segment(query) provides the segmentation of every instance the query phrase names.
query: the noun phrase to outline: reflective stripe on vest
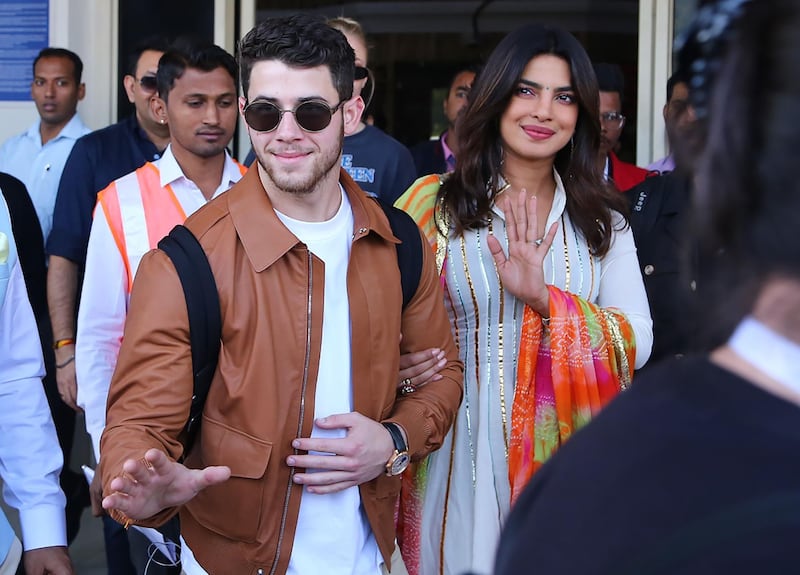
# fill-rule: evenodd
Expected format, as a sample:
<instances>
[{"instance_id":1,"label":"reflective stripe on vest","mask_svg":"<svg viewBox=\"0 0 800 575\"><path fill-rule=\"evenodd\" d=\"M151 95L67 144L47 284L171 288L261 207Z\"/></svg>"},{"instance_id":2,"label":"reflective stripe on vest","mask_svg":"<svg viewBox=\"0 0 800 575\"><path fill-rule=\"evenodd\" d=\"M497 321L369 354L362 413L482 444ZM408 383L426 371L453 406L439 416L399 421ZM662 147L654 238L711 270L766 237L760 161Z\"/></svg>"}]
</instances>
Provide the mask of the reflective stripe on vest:
<instances>
[{"instance_id":1,"label":"reflective stripe on vest","mask_svg":"<svg viewBox=\"0 0 800 575\"><path fill-rule=\"evenodd\" d=\"M118 249L125 265L127 277L127 291L129 295L136 271L143 255L156 247L158 243L175 225L182 224L186 219L186 215L171 186L162 187L160 181L160 173L155 165L149 162L137 170L113 182L98 195L98 202L103 210Z\"/></svg>"}]
</instances>

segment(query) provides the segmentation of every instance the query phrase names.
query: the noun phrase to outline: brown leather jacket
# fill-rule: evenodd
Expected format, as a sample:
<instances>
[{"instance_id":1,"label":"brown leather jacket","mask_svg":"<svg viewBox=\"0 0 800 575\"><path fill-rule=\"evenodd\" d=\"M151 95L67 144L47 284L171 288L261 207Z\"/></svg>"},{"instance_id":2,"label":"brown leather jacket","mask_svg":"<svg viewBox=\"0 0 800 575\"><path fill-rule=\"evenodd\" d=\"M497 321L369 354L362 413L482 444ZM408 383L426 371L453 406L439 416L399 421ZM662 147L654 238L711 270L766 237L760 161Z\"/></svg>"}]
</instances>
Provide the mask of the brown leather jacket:
<instances>
[{"instance_id":1,"label":"brown leather jacket","mask_svg":"<svg viewBox=\"0 0 800 575\"><path fill-rule=\"evenodd\" d=\"M322 334L324 266L277 218L256 171L251 169L237 185L189 218L186 224L205 247L218 285L223 322L221 355L203 415L200 440L186 458L187 466L228 465L233 473L227 482L204 490L181 509L182 533L196 557L209 573L283 574L288 566L303 488L292 483L292 470L285 462L295 437L309 437L313 422L315 390ZM423 271L417 292L404 311L394 237L382 209L343 172L340 177L354 212L354 236L347 278L352 330L352 382L354 410L377 421L397 421L407 432L410 453L418 459L438 447L454 419L461 398L463 369L453 341L431 250L424 249ZM148 448L160 448L176 461L183 454L178 435L187 420L193 383L185 298L176 273L166 254L157 250L144 256L137 272L121 351L110 389L107 424L101 443L103 485L107 494L109 481L122 473L122 463L129 458L141 458ZM394 510L401 480L383 475L359 486L364 509L387 565L394 546ZM440 379L401 399L396 394L399 354L433 347L444 349L449 360ZM159 525L178 510L167 509L142 524Z\"/></svg>"}]
</instances>

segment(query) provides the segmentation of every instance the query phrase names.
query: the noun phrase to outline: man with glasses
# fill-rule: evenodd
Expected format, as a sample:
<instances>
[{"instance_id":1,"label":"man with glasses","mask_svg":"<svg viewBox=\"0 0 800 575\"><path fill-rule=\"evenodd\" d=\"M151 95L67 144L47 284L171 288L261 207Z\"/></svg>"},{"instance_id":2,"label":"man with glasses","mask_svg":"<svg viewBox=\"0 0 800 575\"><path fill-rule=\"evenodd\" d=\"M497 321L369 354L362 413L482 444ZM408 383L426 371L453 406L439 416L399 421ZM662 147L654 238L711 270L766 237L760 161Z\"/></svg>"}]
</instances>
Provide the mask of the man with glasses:
<instances>
[{"instance_id":1,"label":"man with glasses","mask_svg":"<svg viewBox=\"0 0 800 575\"><path fill-rule=\"evenodd\" d=\"M164 38L151 38L138 45L130 55L124 86L129 99L135 105L135 113L119 122L86 135L76 142L66 162L58 188L51 232L46 244L49 261L47 276L47 298L51 323L58 389L63 402L78 412L75 367L75 351L77 300L97 193L115 179L138 168L146 162L158 159L169 142L169 127L153 116L149 104L156 91L154 81L159 59L169 44ZM117 523L104 516L104 531L109 575L135 573L128 559L128 543L125 533ZM98 502L93 508L96 515L102 513Z\"/></svg>"},{"instance_id":2,"label":"man with glasses","mask_svg":"<svg viewBox=\"0 0 800 575\"><path fill-rule=\"evenodd\" d=\"M604 63L596 63L594 67L598 82L600 106L601 138L600 152L598 158L598 162L606 177L621 193L642 182L648 176L649 172L632 164L619 159L616 152L625 122L625 117L622 113L624 88L624 76L620 67L616 64Z\"/></svg>"},{"instance_id":3,"label":"man with glasses","mask_svg":"<svg viewBox=\"0 0 800 575\"><path fill-rule=\"evenodd\" d=\"M263 20L239 42L239 61L243 92L238 103L259 162L236 185L191 216L185 224L200 242L216 279L222 319L220 356L205 405L199 441L184 455L180 438L192 400L193 376L185 297L171 260L159 249L144 256L139 266L119 361L110 388L106 428L101 441L104 506L119 521L155 526L180 511L183 571L189 575L212 573L308 573L376 575L405 573L395 542L394 511L408 457L419 458L438 447L452 422L461 397L462 370L452 338L431 251L423 246L420 279L415 294L404 308L395 237L384 209L361 190L340 166L343 138L357 127L364 106L353 94L354 54L343 35L313 15L301 14ZM396 392L400 351L421 351L432 346L445 350L448 361L440 379L402 397Z\"/></svg>"}]
</instances>

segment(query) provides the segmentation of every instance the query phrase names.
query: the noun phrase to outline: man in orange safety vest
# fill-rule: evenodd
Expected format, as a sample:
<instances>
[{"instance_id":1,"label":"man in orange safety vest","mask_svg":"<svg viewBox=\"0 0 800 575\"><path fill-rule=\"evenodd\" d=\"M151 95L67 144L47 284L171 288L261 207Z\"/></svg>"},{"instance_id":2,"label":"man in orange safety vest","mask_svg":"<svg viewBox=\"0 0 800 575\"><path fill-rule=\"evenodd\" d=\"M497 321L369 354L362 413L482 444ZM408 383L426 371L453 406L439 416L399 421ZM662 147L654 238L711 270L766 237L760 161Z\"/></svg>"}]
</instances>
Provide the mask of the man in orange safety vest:
<instances>
[{"instance_id":1,"label":"man in orange safety vest","mask_svg":"<svg viewBox=\"0 0 800 575\"><path fill-rule=\"evenodd\" d=\"M245 169L229 156L226 148L233 135L237 118L237 67L233 56L213 44L187 40L176 44L161 57L157 73L158 97L151 101L153 116L170 127L170 144L161 157L114 181L99 194L89 241L80 304L75 358L78 389L78 405L85 410L87 430L91 437L96 457L100 460L99 445L105 421L107 395L122 339L131 289L139 262L174 227L211 199L223 193L240 179ZM99 481L91 493L99 511Z\"/></svg>"}]
</instances>

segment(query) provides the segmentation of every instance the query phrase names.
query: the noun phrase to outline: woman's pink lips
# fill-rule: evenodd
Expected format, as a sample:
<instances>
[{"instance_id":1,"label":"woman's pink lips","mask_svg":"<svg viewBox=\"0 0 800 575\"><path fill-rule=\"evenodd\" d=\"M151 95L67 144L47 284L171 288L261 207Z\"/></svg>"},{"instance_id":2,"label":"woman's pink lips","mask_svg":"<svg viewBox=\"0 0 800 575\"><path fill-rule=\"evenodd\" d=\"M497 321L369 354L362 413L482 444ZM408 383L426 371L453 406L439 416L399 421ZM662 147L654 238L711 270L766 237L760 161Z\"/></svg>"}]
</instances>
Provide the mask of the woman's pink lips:
<instances>
[{"instance_id":1,"label":"woman's pink lips","mask_svg":"<svg viewBox=\"0 0 800 575\"><path fill-rule=\"evenodd\" d=\"M527 126L523 128L527 135L534 139L541 140L547 139L555 134L554 130L545 127L537 126Z\"/></svg>"}]
</instances>

